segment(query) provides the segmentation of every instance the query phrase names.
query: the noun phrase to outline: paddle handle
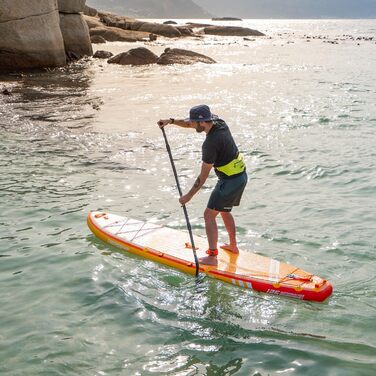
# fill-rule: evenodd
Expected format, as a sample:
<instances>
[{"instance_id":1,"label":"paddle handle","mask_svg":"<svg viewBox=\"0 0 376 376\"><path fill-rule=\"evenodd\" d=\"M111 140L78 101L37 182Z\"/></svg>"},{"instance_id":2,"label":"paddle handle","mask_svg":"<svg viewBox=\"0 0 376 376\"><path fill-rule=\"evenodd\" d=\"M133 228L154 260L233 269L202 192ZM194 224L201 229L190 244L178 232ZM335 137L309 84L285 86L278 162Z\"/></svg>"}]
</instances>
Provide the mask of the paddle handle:
<instances>
[{"instance_id":1,"label":"paddle handle","mask_svg":"<svg viewBox=\"0 0 376 376\"><path fill-rule=\"evenodd\" d=\"M196 277L198 276L199 272L199 264L196 252L192 230L189 218L187 209L185 205L182 205L183 210L189 234L193 252L196 268L196 274L195 272ZM174 175L176 183L180 197L182 197L182 192L177 173L170 146L167 139L166 133L164 127L161 128L165 142L166 146L166 147L169 157Z\"/></svg>"}]
</instances>

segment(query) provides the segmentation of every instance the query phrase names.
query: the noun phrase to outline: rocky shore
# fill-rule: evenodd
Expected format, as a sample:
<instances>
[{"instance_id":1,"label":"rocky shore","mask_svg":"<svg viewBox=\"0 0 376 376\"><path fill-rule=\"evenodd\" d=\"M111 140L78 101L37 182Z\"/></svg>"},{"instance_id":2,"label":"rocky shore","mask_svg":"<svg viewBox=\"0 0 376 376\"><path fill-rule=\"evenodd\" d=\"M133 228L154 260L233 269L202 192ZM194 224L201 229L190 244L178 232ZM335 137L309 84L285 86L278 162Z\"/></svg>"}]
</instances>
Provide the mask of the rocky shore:
<instances>
[{"instance_id":1,"label":"rocky shore","mask_svg":"<svg viewBox=\"0 0 376 376\"><path fill-rule=\"evenodd\" d=\"M128 17L115 15L115 14L99 12L95 13L92 7L85 11L85 19L89 27L91 37L99 36L108 41L122 41L126 39L131 42L150 39L155 40L156 36L160 36L170 38L195 37L201 37L205 35L236 36L264 36L264 34L258 31L243 27L225 26L213 25L207 24L191 23L179 25L174 21L168 21L161 23L153 23L139 20Z\"/></svg>"},{"instance_id":2,"label":"rocky shore","mask_svg":"<svg viewBox=\"0 0 376 376\"><path fill-rule=\"evenodd\" d=\"M71 62L93 54L92 43L102 43L118 41L130 42L149 41L154 41L161 37L174 39L190 37L201 38L205 35L234 36L264 36L259 31L241 27L221 26L198 24L187 24L179 25L175 22L163 23L154 23L142 21L130 17L120 16L109 13L99 12L95 9L86 6L86 0L11 0L1 0L0 5L0 71L61 67ZM189 64L197 62L205 62L210 63L215 62L208 57L189 51L169 49L158 64ZM121 62L132 61L133 52L113 60ZM141 51L137 51L136 55L141 57L148 54L137 55ZM99 56L104 56L103 51ZM149 61L146 57L145 64Z\"/></svg>"},{"instance_id":3,"label":"rocky shore","mask_svg":"<svg viewBox=\"0 0 376 376\"><path fill-rule=\"evenodd\" d=\"M259 31L245 27L219 24L189 23L179 24L175 21L148 22L130 17L122 16L106 12L100 12L86 5L86 0L1 0L0 5L0 71L13 71L29 69L62 67L73 61L93 54L92 44L104 44L108 42L153 42L161 38L175 40L183 38L190 38L202 41L205 36L230 37L239 37L245 42L255 41L259 37L266 36ZM211 64L215 61L209 57L189 51L169 47L161 56L154 56L152 51L138 48L125 51L117 56L102 50L97 51L94 57L108 59L109 63L138 65L145 64L193 64L198 62ZM354 42L359 45L364 42L375 43L374 37L344 35L335 38L323 35L302 35L297 38L307 42L319 41L331 44ZM295 33L276 34L273 39L279 37L288 44L297 42ZM215 20L222 21L234 21L233 17L225 17Z\"/></svg>"}]
</instances>

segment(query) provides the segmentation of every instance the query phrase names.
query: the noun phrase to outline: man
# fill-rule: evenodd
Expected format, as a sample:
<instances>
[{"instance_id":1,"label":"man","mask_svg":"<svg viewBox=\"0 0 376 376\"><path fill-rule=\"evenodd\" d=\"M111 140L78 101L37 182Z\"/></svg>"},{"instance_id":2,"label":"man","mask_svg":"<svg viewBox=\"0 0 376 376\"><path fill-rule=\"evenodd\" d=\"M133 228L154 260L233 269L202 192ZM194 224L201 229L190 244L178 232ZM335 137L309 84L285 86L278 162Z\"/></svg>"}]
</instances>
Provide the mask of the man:
<instances>
[{"instance_id":1,"label":"man","mask_svg":"<svg viewBox=\"0 0 376 376\"><path fill-rule=\"evenodd\" d=\"M216 220L217 215L221 214L224 223L229 237L229 243L220 247L232 253L240 253L237 246L235 222L231 212L233 206L238 206L243 192L247 182L247 177L245 165L243 161L243 157L239 152L227 124L216 115L212 114L208 105L200 105L191 108L189 118L184 120L172 119L161 120L157 123L161 129L169 124L173 124L186 128L194 128L198 133L205 132L206 138L202 146L202 160L201 171L190 191L179 199L181 205L187 204L203 185L213 167L219 179L210 197L206 208L204 214L205 225L209 248L207 252L208 256L203 258L199 259L199 263L217 266L217 251L218 231Z\"/></svg>"}]
</instances>

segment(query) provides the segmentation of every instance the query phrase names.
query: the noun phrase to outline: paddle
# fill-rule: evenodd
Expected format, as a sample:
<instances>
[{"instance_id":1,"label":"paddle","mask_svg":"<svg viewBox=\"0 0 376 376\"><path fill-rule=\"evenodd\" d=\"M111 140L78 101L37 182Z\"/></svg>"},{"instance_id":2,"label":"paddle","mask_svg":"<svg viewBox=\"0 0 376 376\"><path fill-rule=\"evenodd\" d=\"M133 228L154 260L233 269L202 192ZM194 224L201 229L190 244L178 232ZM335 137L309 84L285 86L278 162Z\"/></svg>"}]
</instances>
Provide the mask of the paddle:
<instances>
[{"instance_id":1,"label":"paddle","mask_svg":"<svg viewBox=\"0 0 376 376\"><path fill-rule=\"evenodd\" d=\"M191 242L193 254L194 256L196 268L196 277L198 276L199 272L199 264L196 252L192 230L188 215L187 209L185 205L182 205L186 221L189 234ZM182 192L179 181L176 169L172 155L170 146L168 142L164 127L161 128L162 131L170 161L175 178L176 183L180 197L182 197Z\"/></svg>"}]
</instances>

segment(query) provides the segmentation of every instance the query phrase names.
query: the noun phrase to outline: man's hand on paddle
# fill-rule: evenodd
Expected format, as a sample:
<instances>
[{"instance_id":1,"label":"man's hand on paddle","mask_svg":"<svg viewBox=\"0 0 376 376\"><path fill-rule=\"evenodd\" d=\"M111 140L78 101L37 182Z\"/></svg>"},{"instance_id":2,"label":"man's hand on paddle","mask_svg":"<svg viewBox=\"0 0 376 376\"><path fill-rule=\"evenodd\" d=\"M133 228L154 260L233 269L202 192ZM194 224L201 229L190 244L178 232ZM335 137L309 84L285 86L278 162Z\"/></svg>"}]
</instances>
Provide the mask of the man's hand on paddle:
<instances>
[{"instance_id":1,"label":"man's hand on paddle","mask_svg":"<svg viewBox=\"0 0 376 376\"><path fill-rule=\"evenodd\" d=\"M171 119L162 119L157 122L157 123L160 128L162 128L169 124L171 124Z\"/></svg>"},{"instance_id":2,"label":"man's hand on paddle","mask_svg":"<svg viewBox=\"0 0 376 376\"><path fill-rule=\"evenodd\" d=\"M182 119L177 119L172 118L168 119L162 119L157 122L158 125L161 129L165 127L166 125L171 124L181 127L186 128L195 128L195 123Z\"/></svg>"},{"instance_id":3,"label":"man's hand on paddle","mask_svg":"<svg viewBox=\"0 0 376 376\"><path fill-rule=\"evenodd\" d=\"M192 196L188 194L181 196L179 199L180 204L183 206L189 202L191 200Z\"/></svg>"},{"instance_id":4,"label":"man's hand on paddle","mask_svg":"<svg viewBox=\"0 0 376 376\"><path fill-rule=\"evenodd\" d=\"M184 205L189 202L192 198L200 189L205 182L213 166L213 164L209 164L204 162L202 162L200 175L197 178L194 184L188 193L180 197L179 201L181 205Z\"/></svg>"}]
</instances>

